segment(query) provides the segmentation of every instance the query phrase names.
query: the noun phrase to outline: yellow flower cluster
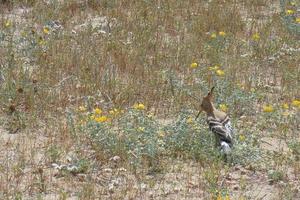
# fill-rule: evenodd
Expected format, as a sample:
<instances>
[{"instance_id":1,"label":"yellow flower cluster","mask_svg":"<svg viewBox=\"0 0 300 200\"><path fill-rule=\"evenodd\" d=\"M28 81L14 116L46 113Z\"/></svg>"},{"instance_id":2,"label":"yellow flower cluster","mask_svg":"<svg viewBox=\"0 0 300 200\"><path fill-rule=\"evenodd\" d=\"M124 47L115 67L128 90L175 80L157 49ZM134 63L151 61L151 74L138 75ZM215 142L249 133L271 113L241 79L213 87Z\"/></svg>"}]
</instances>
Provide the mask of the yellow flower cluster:
<instances>
[{"instance_id":1,"label":"yellow flower cluster","mask_svg":"<svg viewBox=\"0 0 300 200\"><path fill-rule=\"evenodd\" d=\"M144 132L145 128L146 127L139 127L136 129L140 132Z\"/></svg>"},{"instance_id":2,"label":"yellow flower cluster","mask_svg":"<svg viewBox=\"0 0 300 200\"><path fill-rule=\"evenodd\" d=\"M141 103L138 103L134 104L133 108L137 110L144 110L145 109L145 105Z\"/></svg>"},{"instance_id":3,"label":"yellow flower cluster","mask_svg":"<svg viewBox=\"0 0 300 200\"><path fill-rule=\"evenodd\" d=\"M282 113L283 116L287 116L291 114L292 113L287 110L290 108L290 107L288 103L283 103L281 106L281 108L285 111L283 112ZM270 113L275 111L274 107L271 105L264 105L263 108L263 112ZM291 105L295 107L300 108L300 100L296 100L296 99L292 101Z\"/></svg>"},{"instance_id":4,"label":"yellow flower cluster","mask_svg":"<svg viewBox=\"0 0 300 200\"><path fill-rule=\"evenodd\" d=\"M228 110L228 106L225 104L220 104L219 107L220 110L224 112L227 112Z\"/></svg>"},{"instance_id":5,"label":"yellow flower cluster","mask_svg":"<svg viewBox=\"0 0 300 200\"><path fill-rule=\"evenodd\" d=\"M227 35L226 34L224 31L220 31L219 34L219 35L223 37Z\"/></svg>"},{"instance_id":6,"label":"yellow flower cluster","mask_svg":"<svg viewBox=\"0 0 300 200\"><path fill-rule=\"evenodd\" d=\"M85 112L87 110L85 106L79 106L78 111L83 112Z\"/></svg>"},{"instance_id":7,"label":"yellow flower cluster","mask_svg":"<svg viewBox=\"0 0 300 200\"><path fill-rule=\"evenodd\" d=\"M230 200L230 198L228 194L224 197L226 198L222 198L222 195L219 193L217 197L217 200Z\"/></svg>"},{"instance_id":8,"label":"yellow flower cluster","mask_svg":"<svg viewBox=\"0 0 300 200\"><path fill-rule=\"evenodd\" d=\"M285 109L289 109L289 105L287 103L283 103L285 104L282 104L282 108Z\"/></svg>"},{"instance_id":9,"label":"yellow flower cluster","mask_svg":"<svg viewBox=\"0 0 300 200\"><path fill-rule=\"evenodd\" d=\"M272 105L264 105L263 108L263 112L269 113L274 111L274 109Z\"/></svg>"},{"instance_id":10,"label":"yellow flower cluster","mask_svg":"<svg viewBox=\"0 0 300 200\"><path fill-rule=\"evenodd\" d=\"M100 122L105 122L109 120L109 118L105 116L98 116L100 117L96 117L93 119L97 122L102 123Z\"/></svg>"},{"instance_id":11,"label":"yellow flower cluster","mask_svg":"<svg viewBox=\"0 0 300 200\"><path fill-rule=\"evenodd\" d=\"M220 31L218 34L220 37L225 37L226 35L227 34L223 31ZM210 37L213 39L217 38L217 34L218 33L212 32L214 33L211 33Z\"/></svg>"},{"instance_id":12,"label":"yellow flower cluster","mask_svg":"<svg viewBox=\"0 0 300 200\"><path fill-rule=\"evenodd\" d=\"M9 28L11 25L12 24L11 21L7 20L9 21L6 21L4 25L6 27L4 28Z\"/></svg>"},{"instance_id":13,"label":"yellow flower cluster","mask_svg":"<svg viewBox=\"0 0 300 200\"><path fill-rule=\"evenodd\" d=\"M219 76L224 76L225 74L226 73L222 70L220 69L216 71L216 74Z\"/></svg>"},{"instance_id":14,"label":"yellow flower cluster","mask_svg":"<svg viewBox=\"0 0 300 200\"><path fill-rule=\"evenodd\" d=\"M289 15L291 15L295 13L295 11L290 9L288 9L287 11L286 9L286 14Z\"/></svg>"},{"instance_id":15,"label":"yellow flower cluster","mask_svg":"<svg viewBox=\"0 0 300 200\"><path fill-rule=\"evenodd\" d=\"M111 110L110 109L109 114L115 116L119 115L122 111L121 111L118 109L115 108Z\"/></svg>"},{"instance_id":16,"label":"yellow flower cluster","mask_svg":"<svg viewBox=\"0 0 300 200\"><path fill-rule=\"evenodd\" d=\"M193 69L198 67L198 64L196 62L192 62L194 63L191 63L190 68L194 68Z\"/></svg>"},{"instance_id":17,"label":"yellow flower cluster","mask_svg":"<svg viewBox=\"0 0 300 200\"><path fill-rule=\"evenodd\" d=\"M165 132L161 130L157 132L158 136L158 137L162 138L165 137Z\"/></svg>"},{"instance_id":18,"label":"yellow flower cluster","mask_svg":"<svg viewBox=\"0 0 300 200\"><path fill-rule=\"evenodd\" d=\"M260 34L258 33L256 33L252 35L252 39L255 41L259 41L260 39Z\"/></svg>"},{"instance_id":19,"label":"yellow flower cluster","mask_svg":"<svg viewBox=\"0 0 300 200\"><path fill-rule=\"evenodd\" d=\"M297 17L295 21L296 21L296 23L300 24L300 17Z\"/></svg>"},{"instance_id":20,"label":"yellow flower cluster","mask_svg":"<svg viewBox=\"0 0 300 200\"><path fill-rule=\"evenodd\" d=\"M216 74L216 75L220 76L224 76L225 74L224 70L220 69L220 66L219 65L215 65L207 68L210 69L208 70L215 72Z\"/></svg>"},{"instance_id":21,"label":"yellow flower cluster","mask_svg":"<svg viewBox=\"0 0 300 200\"><path fill-rule=\"evenodd\" d=\"M94 110L94 114L99 115L103 112L102 111L100 108L95 108Z\"/></svg>"},{"instance_id":22,"label":"yellow flower cluster","mask_svg":"<svg viewBox=\"0 0 300 200\"><path fill-rule=\"evenodd\" d=\"M95 121L96 122L100 123L109 121L109 119L107 116L103 115L100 115L104 112L99 108L95 108L93 111L93 113L90 117L90 119Z\"/></svg>"},{"instance_id":23,"label":"yellow flower cluster","mask_svg":"<svg viewBox=\"0 0 300 200\"><path fill-rule=\"evenodd\" d=\"M239 134L239 140L243 142L243 140L244 142L246 138L245 135L241 134L240 136Z\"/></svg>"},{"instance_id":24,"label":"yellow flower cluster","mask_svg":"<svg viewBox=\"0 0 300 200\"><path fill-rule=\"evenodd\" d=\"M216 71L220 68L218 67L220 66L216 65L208 68L210 69L208 70L212 71Z\"/></svg>"},{"instance_id":25,"label":"yellow flower cluster","mask_svg":"<svg viewBox=\"0 0 300 200\"><path fill-rule=\"evenodd\" d=\"M292 105L300 108L300 100L296 100L296 99L292 101Z\"/></svg>"},{"instance_id":26,"label":"yellow flower cluster","mask_svg":"<svg viewBox=\"0 0 300 200\"><path fill-rule=\"evenodd\" d=\"M43 37L39 37L38 42L38 44L42 46L46 44L46 42Z\"/></svg>"},{"instance_id":27,"label":"yellow flower cluster","mask_svg":"<svg viewBox=\"0 0 300 200\"><path fill-rule=\"evenodd\" d=\"M191 117L189 117L186 121L186 123L190 124L193 123L194 119Z\"/></svg>"},{"instance_id":28,"label":"yellow flower cluster","mask_svg":"<svg viewBox=\"0 0 300 200\"><path fill-rule=\"evenodd\" d=\"M44 34L49 34L50 30L48 27L44 27L43 30Z\"/></svg>"},{"instance_id":29,"label":"yellow flower cluster","mask_svg":"<svg viewBox=\"0 0 300 200\"><path fill-rule=\"evenodd\" d=\"M217 37L216 33L212 33L210 37L214 39L215 38Z\"/></svg>"}]
</instances>

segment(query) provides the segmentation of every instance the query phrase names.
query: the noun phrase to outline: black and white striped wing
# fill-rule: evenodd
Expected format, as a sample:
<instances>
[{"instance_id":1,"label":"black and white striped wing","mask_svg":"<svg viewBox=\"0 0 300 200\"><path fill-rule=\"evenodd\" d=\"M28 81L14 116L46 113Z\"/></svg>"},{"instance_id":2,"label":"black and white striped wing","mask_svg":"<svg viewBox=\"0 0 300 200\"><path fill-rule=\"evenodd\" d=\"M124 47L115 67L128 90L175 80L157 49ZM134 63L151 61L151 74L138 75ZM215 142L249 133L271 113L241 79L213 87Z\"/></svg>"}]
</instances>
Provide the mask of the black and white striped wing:
<instances>
[{"instance_id":1,"label":"black and white striped wing","mask_svg":"<svg viewBox=\"0 0 300 200\"><path fill-rule=\"evenodd\" d=\"M221 121L223 122L221 122L227 131L230 136L231 140L232 139L233 131L232 125L231 124L230 119L227 115L224 120Z\"/></svg>"},{"instance_id":2,"label":"black and white striped wing","mask_svg":"<svg viewBox=\"0 0 300 200\"><path fill-rule=\"evenodd\" d=\"M208 117L207 120L208 126L209 124L209 129L220 138L220 141L223 141L231 145L232 143L232 129L229 118L228 119L228 120L226 119L227 117L222 121L220 121L212 117Z\"/></svg>"}]
</instances>

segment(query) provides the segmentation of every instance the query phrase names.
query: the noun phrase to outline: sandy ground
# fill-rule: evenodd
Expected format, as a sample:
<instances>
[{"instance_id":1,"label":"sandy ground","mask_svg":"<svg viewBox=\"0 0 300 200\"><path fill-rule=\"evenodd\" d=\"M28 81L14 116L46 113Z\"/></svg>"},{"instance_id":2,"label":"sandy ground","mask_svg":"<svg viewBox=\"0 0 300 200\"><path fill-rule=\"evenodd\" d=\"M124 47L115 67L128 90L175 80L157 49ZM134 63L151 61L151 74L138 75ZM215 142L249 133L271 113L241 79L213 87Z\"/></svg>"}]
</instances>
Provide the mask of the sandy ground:
<instances>
[{"instance_id":1,"label":"sandy ground","mask_svg":"<svg viewBox=\"0 0 300 200\"><path fill-rule=\"evenodd\" d=\"M166 160L163 172L149 175L134 174L132 171L125 169L129 167L122 166L122 162L110 160L105 163L96 163L95 168L85 173L73 175L71 174L63 175L60 170L53 168L47 159L46 150L53 138L45 136L42 131L36 133L20 132L16 134L10 134L2 128L0 130L0 149L1 153L0 158L1 167L0 180L0 187L5 189L9 194L0 191L0 197L2 198L7 195L13 197L18 192L22 193L23 199L36 199L41 196L44 199L58 199L65 195L69 199L80 199L80 195L87 191L91 190L93 195L90 199L204 199L211 199L210 194L206 192L207 186L204 176L207 171L199 163L192 161L185 161L178 159ZM267 172L263 170L259 171L237 165L229 168L229 170L222 170L218 179L218 186L222 185L229 189L231 199L241 199L242 196L248 199L262 199L266 200L281 199L282 194L289 185L293 194L292 199L300 198L299 190L300 185L299 176L293 173L293 169L287 166L287 176L281 181L273 183L268 179ZM286 144L279 140L267 138L268 144L263 143L262 147L272 151L281 151L280 148L274 148L280 143L285 151L288 151Z\"/></svg>"}]
</instances>

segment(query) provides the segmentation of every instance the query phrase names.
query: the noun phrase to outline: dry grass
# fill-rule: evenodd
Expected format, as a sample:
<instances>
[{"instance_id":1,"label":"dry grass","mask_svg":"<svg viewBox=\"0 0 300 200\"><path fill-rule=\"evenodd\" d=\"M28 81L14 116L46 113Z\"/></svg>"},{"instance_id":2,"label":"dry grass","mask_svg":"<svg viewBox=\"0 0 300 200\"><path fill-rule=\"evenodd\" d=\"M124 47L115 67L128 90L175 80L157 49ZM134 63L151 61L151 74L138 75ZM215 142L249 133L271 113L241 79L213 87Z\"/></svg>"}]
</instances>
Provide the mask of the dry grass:
<instances>
[{"instance_id":1,"label":"dry grass","mask_svg":"<svg viewBox=\"0 0 300 200\"><path fill-rule=\"evenodd\" d=\"M0 114L1 118L0 141L0 199L214 199L228 196L232 199L299 199L300 170L299 99L300 72L299 15L299 2L258 0L248 1L225 0L199 1L192 0L144 1L91 0L21 1L0 1ZM233 163L225 163L211 146L212 138L205 126L204 115L197 121L191 120L197 114L198 102L192 96L200 99L212 85L216 86L216 105L226 105L236 128L236 148ZM91 116L98 106L109 119L96 123ZM135 103L145 104L145 109L131 109ZM269 113L263 111L266 105L272 105L274 110ZM150 147L136 152L132 147ZM118 116L108 112L117 108ZM85 111L78 111L80 106L84 106ZM191 63L197 63L197 67L192 68ZM73 165L77 170L70 170ZM283 108L285 102L289 107Z\"/></svg>"}]
</instances>

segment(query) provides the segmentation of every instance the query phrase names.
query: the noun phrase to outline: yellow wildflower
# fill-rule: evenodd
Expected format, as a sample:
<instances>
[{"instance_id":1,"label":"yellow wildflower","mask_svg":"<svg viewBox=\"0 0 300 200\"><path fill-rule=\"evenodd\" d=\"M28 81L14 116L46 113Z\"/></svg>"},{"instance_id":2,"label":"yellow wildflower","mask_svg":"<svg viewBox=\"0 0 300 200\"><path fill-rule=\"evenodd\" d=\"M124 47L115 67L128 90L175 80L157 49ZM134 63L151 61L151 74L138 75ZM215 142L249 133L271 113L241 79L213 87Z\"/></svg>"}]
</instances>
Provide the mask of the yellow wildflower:
<instances>
[{"instance_id":1,"label":"yellow wildflower","mask_svg":"<svg viewBox=\"0 0 300 200\"><path fill-rule=\"evenodd\" d=\"M94 111L95 114L100 115L102 112L103 111L99 108L95 108Z\"/></svg>"},{"instance_id":2,"label":"yellow wildflower","mask_svg":"<svg viewBox=\"0 0 300 200\"><path fill-rule=\"evenodd\" d=\"M293 100L292 103L293 106L297 106L300 107L300 100Z\"/></svg>"},{"instance_id":3,"label":"yellow wildflower","mask_svg":"<svg viewBox=\"0 0 300 200\"><path fill-rule=\"evenodd\" d=\"M144 110L145 109L145 105L141 103L138 103L134 104L133 108L139 110Z\"/></svg>"},{"instance_id":4,"label":"yellow wildflower","mask_svg":"<svg viewBox=\"0 0 300 200\"><path fill-rule=\"evenodd\" d=\"M158 135L161 139L162 138L165 136L165 132L161 130L162 131L158 131Z\"/></svg>"},{"instance_id":5,"label":"yellow wildflower","mask_svg":"<svg viewBox=\"0 0 300 200\"><path fill-rule=\"evenodd\" d=\"M221 111L226 112L228 111L228 106L225 104L220 104L219 107Z\"/></svg>"},{"instance_id":6,"label":"yellow wildflower","mask_svg":"<svg viewBox=\"0 0 300 200\"><path fill-rule=\"evenodd\" d=\"M216 33L212 33L211 35L211 39L212 37L213 39L217 37Z\"/></svg>"},{"instance_id":7,"label":"yellow wildflower","mask_svg":"<svg viewBox=\"0 0 300 200\"><path fill-rule=\"evenodd\" d=\"M219 35L223 37L227 35L226 34L224 31L220 31L219 34Z\"/></svg>"},{"instance_id":8,"label":"yellow wildflower","mask_svg":"<svg viewBox=\"0 0 300 200\"><path fill-rule=\"evenodd\" d=\"M27 35L28 34L24 31L22 31L21 34L22 37L26 37Z\"/></svg>"},{"instance_id":9,"label":"yellow wildflower","mask_svg":"<svg viewBox=\"0 0 300 200\"><path fill-rule=\"evenodd\" d=\"M136 129L140 132L142 132L146 129L143 127L138 127L138 129Z\"/></svg>"},{"instance_id":10,"label":"yellow wildflower","mask_svg":"<svg viewBox=\"0 0 300 200\"><path fill-rule=\"evenodd\" d=\"M153 118L154 116L155 115L151 112L146 116L149 118Z\"/></svg>"},{"instance_id":11,"label":"yellow wildflower","mask_svg":"<svg viewBox=\"0 0 300 200\"><path fill-rule=\"evenodd\" d=\"M219 69L219 67L220 66L216 65L212 67L209 67L210 72L211 71L215 71Z\"/></svg>"},{"instance_id":12,"label":"yellow wildflower","mask_svg":"<svg viewBox=\"0 0 300 200\"><path fill-rule=\"evenodd\" d=\"M4 25L6 28L10 27L11 26L11 22L10 21L6 21Z\"/></svg>"},{"instance_id":13,"label":"yellow wildflower","mask_svg":"<svg viewBox=\"0 0 300 200\"><path fill-rule=\"evenodd\" d=\"M39 45L45 45L47 43L45 41L41 36L38 40Z\"/></svg>"},{"instance_id":14,"label":"yellow wildflower","mask_svg":"<svg viewBox=\"0 0 300 200\"><path fill-rule=\"evenodd\" d=\"M295 6L296 6L296 3L292 1L291 3L290 1L290 5Z\"/></svg>"},{"instance_id":15,"label":"yellow wildflower","mask_svg":"<svg viewBox=\"0 0 300 200\"><path fill-rule=\"evenodd\" d=\"M291 15L295 13L294 10L289 9L285 11L287 12L286 13L287 15Z\"/></svg>"},{"instance_id":16,"label":"yellow wildflower","mask_svg":"<svg viewBox=\"0 0 300 200\"><path fill-rule=\"evenodd\" d=\"M108 118L105 116L101 116L99 117L95 117L94 121L95 120L97 122L104 122L108 121Z\"/></svg>"},{"instance_id":17,"label":"yellow wildflower","mask_svg":"<svg viewBox=\"0 0 300 200\"><path fill-rule=\"evenodd\" d=\"M217 197L217 200L222 200L222 197L220 193L219 193Z\"/></svg>"},{"instance_id":18,"label":"yellow wildflower","mask_svg":"<svg viewBox=\"0 0 300 200\"><path fill-rule=\"evenodd\" d=\"M286 103L285 102L282 106L283 109L288 109L289 107L290 106Z\"/></svg>"},{"instance_id":19,"label":"yellow wildflower","mask_svg":"<svg viewBox=\"0 0 300 200\"><path fill-rule=\"evenodd\" d=\"M193 122L193 118L191 117L189 117L186 121L186 123L191 124Z\"/></svg>"},{"instance_id":20,"label":"yellow wildflower","mask_svg":"<svg viewBox=\"0 0 300 200\"><path fill-rule=\"evenodd\" d=\"M228 194L225 196L225 200L230 200L230 198Z\"/></svg>"},{"instance_id":21,"label":"yellow wildflower","mask_svg":"<svg viewBox=\"0 0 300 200\"><path fill-rule=\"evenodd\" d=\"M225 74L226 73L222 70L220 69L216 71L217 75L220 76L224 76Z\"/></svg>"},{"instance_id":22,"label":"yellow wildflower","mask_svg":"<svg viewBox=\"0 0 300 200\"><path fill-rule=\"evenodd\" d=\"M239 83L235 84L241 89L244 90L245 88L245 84L243 83Z\"/></svg>"},{"instance_id":23,"label":"yellow wildflower","mask_svg":"<svg viewBox=\"0 0 300 200\"><path fill-rule=\"evenodd\" d=\"M43 30L43 31L45 34L49 34L50 29L48 27L44 27Z\"/></svg>"},{"instance_id":24,"label":"yellow wildflower","mask_svg":"<svg viewBox=\"0 0 300 200\"><path fill-rule=\"evenodd\" d=\"M115 115L115 116L119 114L121 112L117 109L115 108L111 110L110 109L109 114L114 115Z\"/></svg>"},{"instance_id":25,"label":"yellow wildflower","mask_svg":"<svg viewBox=\"0 0 300 200\"><path fill-rule=\"evenodd\" d=\"M274 111L273 106L269 105L265 105L264 107L263 105L263 112L273 112Z\"/></svg>"},{"instance_id":26,"label":"yellow wildflower","mask_svg":"<svg viewBox=\"0 0 300 200\"><path fill-rule=\"evenodd\" d=\"M297 17L295 21L300 24L300 17Z\"/></svg>"},{"instance_id":27,"label":"yellow wildflower","mask_svg":"<svg viewBox=\"0 0 300 200\"><path fill-rule=\"evenodd\" d=\"M195 62L193 62L192 64L191 62L190 68L197 68L198 66L199 65Z\"/></svg>"},{"instance_id":28,"label":"yellow wildflower","mask_svg":"<svg viewBox=\"0 0 300 200\"><path fill-rule=\"evenodd\" d=\"M85 106L79 106L78 110L81 112L85 112L87 110Z\"/></svg>"},{"instance_id":29,"label":"yellow wildflower","mask_svg":"<svg viewBox=\"0 0 300 200\"><path fill-rule=\"evenodd\" d=\"M256 33L252 35L252 39L255 41L256 41L260 40L260 36L259 33Z\"/></svg>"},{"instance_id":30,"label":"yellow wildflower","mask_svg":"<svg viewBox=\"0 0 300 200\"><path fill-rule=\"evenodd\" d=\"M246 138L245 135L241 134L240 136L239 134L239 140L243 142L243 140L244 142Z\"/></svg>"},{"instance_id":31,"label":"yellow wildflower","mask_svg":"<svg viewBox=\"0 0 300 200\"><path fill-rule=\"evenodd\" d=\"M294 106L300 108L300 100L299 100L296 99L292 101L292 106Z\"/></svg>"}]
</instances>

